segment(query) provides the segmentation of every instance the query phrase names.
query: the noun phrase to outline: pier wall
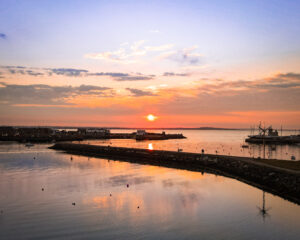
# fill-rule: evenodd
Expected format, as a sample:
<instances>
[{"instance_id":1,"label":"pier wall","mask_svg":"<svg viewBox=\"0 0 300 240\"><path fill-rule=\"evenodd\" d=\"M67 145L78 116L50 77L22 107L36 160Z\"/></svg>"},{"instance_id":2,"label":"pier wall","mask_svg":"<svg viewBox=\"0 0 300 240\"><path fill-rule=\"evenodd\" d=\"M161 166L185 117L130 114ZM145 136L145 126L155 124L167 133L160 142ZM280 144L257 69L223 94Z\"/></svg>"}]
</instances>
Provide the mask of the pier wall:
<instances>
[{"instance_id":1,"label":"pier wall","mask_svg":"<svg viewBox=\"0 0 300 240\"><path fill-rule=\"evenodd\" d=\"M232 177L282 197L290 200L300 205L300 172L276 167L255 161L251 158L220 155L203 154L156 150L103 146L99 146L83 144L63 143L58 143L51 147L53 149L62 150L71 153L99 157L104 157L112 159L121 160L132 162L170 167L181 168L197 171L207 171L216 173L225 176Z\"/></svg>"}]
</instances>

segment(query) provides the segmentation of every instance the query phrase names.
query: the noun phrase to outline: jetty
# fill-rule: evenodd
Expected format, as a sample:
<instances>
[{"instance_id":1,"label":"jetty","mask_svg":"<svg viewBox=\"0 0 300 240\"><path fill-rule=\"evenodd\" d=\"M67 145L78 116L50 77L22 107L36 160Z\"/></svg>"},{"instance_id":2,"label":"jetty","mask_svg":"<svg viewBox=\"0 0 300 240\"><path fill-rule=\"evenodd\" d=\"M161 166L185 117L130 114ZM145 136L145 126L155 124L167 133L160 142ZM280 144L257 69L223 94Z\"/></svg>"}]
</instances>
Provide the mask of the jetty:
<instances>
[{"instance_id":1,"label":"jetty","mask_svg":"<svg viewBox=\"0 0 300 240\"><path fill-rule=\"evenodd\" d=\"M197 153L191 153L179 151L170 151L156 150L133 148L117 147L68 143L58 143L49 148L64 151L68 153L89 156L132 162L142 164L146 164L204 172L209 172L228 177L234 178L263 190L279 196L295 203L300 204L300 161L293 161L269 159L258 159L243 157Z\"/></svg>"}]
</instances>

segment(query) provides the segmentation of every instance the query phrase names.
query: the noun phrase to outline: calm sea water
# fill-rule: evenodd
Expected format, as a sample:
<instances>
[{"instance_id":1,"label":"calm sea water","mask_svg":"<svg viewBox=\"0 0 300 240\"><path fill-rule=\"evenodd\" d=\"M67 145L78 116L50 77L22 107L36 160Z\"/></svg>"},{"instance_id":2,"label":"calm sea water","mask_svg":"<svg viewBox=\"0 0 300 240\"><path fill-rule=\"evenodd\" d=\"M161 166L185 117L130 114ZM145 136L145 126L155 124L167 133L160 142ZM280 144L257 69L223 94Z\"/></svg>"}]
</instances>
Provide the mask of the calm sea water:
<instances>
[{"instance_id":1,"label":"calm sea water","mask_svg":"<svg viewBox=\"0 0 300 240\"><path fill-rule=\"evenodd\" d=\"M263 157L265 153L265 158L288 160L293 156L298 160L300 160L300 145L265 145L265 151L263 145L247 144L250 148L242 148L245 138L251 133L248 131L228 130L224 131L218 130L167 130L166 133L181 133L188 138L184 139L174 139L159 141L138 141L131 139L94 140L84 141L82 142L97 145L104 145L128 147L143 148L152 148L158 150L168 150L177 151L179 148L186 152L193 152L200 153L203 148L206 153L214 154L250 157ZM130 133L135 131L133 130L114 130L111 132L123 132ZM287 131L283 131L283 135L297 134L295 132ZM149 130L149 132L162 132L157 130Z\"/></svg>"},{"instance_id":2,"label":"calm sea water","mask_svg":"<svg viewBox=\"0 0 300 240\"><path fill-rule=\"evenodd\" d=\"M233 179L210 174L123 162L80 156L73 156L60 152L48 149L49 144L41 144L28 149L22 144L10 143L1 143L0 148L0 212L0 239L299 239L300 231L300 206L265 192L265 208L269 210L265 216L259 211L263 206L263 191ZM214 143L218 142L238 153L239 140L229 133L200 133L201 137L191 132L196 137L185 139L183 143L178 140L163 141L151 142L154 148L177 148L177 144L185 150L197 148L197 138L201 140L201 147L205 146L206 151L214 151ZM111 141L113 145L131 144L141 146L147 142L132 143L127 140ZM213 135L218 136L218 140L214 140ZM238 136L243 133L233 132ZM295 153L300 151L294 148Z\"/></svg>"}]
</instances>

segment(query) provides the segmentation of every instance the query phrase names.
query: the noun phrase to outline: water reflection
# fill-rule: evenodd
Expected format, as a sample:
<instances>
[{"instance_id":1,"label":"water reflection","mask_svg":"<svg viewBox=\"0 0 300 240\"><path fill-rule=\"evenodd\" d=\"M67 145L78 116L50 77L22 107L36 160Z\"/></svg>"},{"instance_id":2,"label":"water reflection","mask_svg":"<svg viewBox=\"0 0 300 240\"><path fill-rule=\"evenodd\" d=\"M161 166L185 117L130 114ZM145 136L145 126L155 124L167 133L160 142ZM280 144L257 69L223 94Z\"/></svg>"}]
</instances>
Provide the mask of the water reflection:
<instances>
[{"instance_id":1,"label":"water reflection","mask_svg":"<svg viewBox=\"0 0 300 240\"><path fill-rule=\"evenodd\" d=\"M269 213L268 213L271 208L269 207L270 208L266 208L265 192L266 191L262 191L263 195L262 196L262 207L257 207L259 211L259 214L262 218L264 222L265 220L266 217L270 217Z\"/></svg>"},{"instance_id":2,"label":"water reflection","mask_svg":"<svg viewBox=\"0 0 300 240\"><path fill-rule=\"evenodd\" d=\"M4 212L0 217L0 239L63 239L67 238L78 239L134 239L138 238L151 239L199 239L199 235L204 239L298 239L300 232L300 210L299 206L267 193L263 193L263 201L259 211L264 212L263 219L268 213L268 207L272 205L272 221L267 221L263 223L257 219L257 211L255 207L262 198L262 191L235 180L211 174L144 165L80 156L73 156L73 161L70 160L71 155L54 151L46 152L41 148L41 152L15 153L0 154L0 207ZM33 156L38 156L34 162Z\"/></svg>"},{"instance_id":3,"label":"water reflection","mask_svg":"<svg viewBox=\"0 0 300 240\"><path fill-rule=\"evenodd\" d=\"M128 184L132 185L133 184L137 184L148 183L153 181L153 176L136 176L132 174L129 174L125 175L119 175L111 177L106 182L113 186L125 186Z\"/></svg>"},{"instance_id":4,"label":"water reflection","mask_svg":"<svg viewBox=\"0 0 300 240\"><path fill-rule=\"evenodd\" d=\"M153 150L153 146L151 142L150 144L149 142L148 147L149 150Z\"/></svg>"},{"instance_id":5,"label":"water reflection","mask_svg":"<svg viewBox=\"0 0 300 240\"><path fill-rule=\"evenodd\" d=\"M149 149L178 151L180 149L186 152L192 152L201 153L202 149L207 153L212 154L237 156L254 157L262 157L270 158L290 160L293 155L296 159L300 159L300 146L292 145L265 146L265 152L263 149L263 145L248 144L249 148L243 148L244 139L250 133L246 131L218 131L211 130L207 131L203 130L202 131L196 130L168 130L167 133L175 133L182 132L188 139L173 139L161 141L136 141L133 139L122 139L100 140L89 140L88 142L91 144L107 145L125 147L129 147ZM119 129L114 131L132 132L134 130L121 130ZM291 134L287 132L283 134ZM82 142L87 143L87 140ZM154 132L156 130L150 130Z\"/></svg>"}]
</instances>

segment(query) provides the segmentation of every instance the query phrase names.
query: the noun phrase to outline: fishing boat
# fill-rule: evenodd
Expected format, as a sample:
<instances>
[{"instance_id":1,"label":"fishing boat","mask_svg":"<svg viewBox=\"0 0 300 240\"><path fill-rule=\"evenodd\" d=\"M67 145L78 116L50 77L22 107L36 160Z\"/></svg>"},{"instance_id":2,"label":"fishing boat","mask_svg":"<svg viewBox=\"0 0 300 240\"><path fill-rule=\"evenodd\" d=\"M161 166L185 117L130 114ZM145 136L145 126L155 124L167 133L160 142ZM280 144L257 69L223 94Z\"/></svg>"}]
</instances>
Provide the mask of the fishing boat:
<instances>
[{"instance_id":1,"label":"fishing boat","mask_svg":"<svg viewBox=\"0 0 300 240\"><path fill-rule=\"evenodd\" d=\"M261 126L261 123L258 128L259 132L257 135L249 135L248 138L245 139L245 142L249 143L258 144L272 144L276 145L281 144L296 144L300 143L300 135L294 135L280 136L278 135L278 131L273 129L272 126L270 126L266 128Z\"/></svg>"}]
</instances>

